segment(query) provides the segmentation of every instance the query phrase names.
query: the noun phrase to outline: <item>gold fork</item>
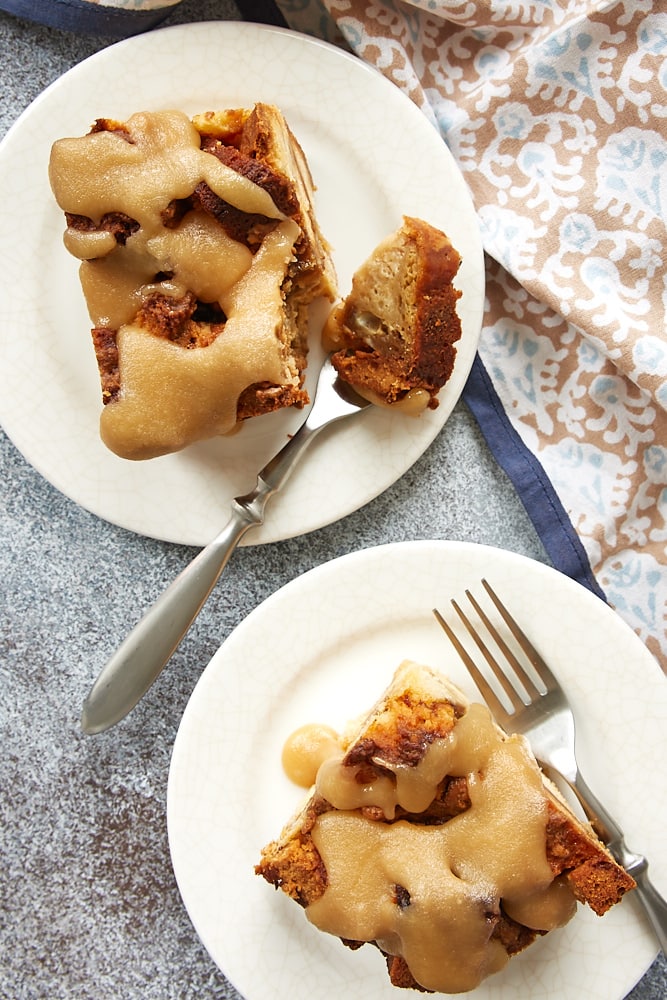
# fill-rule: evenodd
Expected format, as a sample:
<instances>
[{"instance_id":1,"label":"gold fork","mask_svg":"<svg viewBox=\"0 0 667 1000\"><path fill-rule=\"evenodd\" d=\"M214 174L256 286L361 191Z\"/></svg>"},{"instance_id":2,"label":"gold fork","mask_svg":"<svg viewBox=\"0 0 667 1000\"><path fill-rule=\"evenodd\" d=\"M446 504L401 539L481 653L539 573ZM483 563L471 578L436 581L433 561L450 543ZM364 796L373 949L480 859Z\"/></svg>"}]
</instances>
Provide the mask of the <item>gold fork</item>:
<instances>
[{"instance_id":1,"label":"gold fork","mask_svg":"<svg viewBox=\"0 0 667 1000\"><path fill-rule=\"evenodd\" d=\"M637 881L636 894L642 903L663 951L667 949L667 903L648 879L648 859L627 849L622 830L586 784L578 768L575 750L575 719L565 691L546 663L486 580L482 580L483 586L534 672L538 685L485 611L469 590L464 591L467 598L507 662L509 670L496 659L476 627L454 599L451 604L480 651L511 705L508 711L450 625L436 608L433 613L454 646L499 725L507 732L522 734L527 738L536 758L545 769L561 776L575 794L595 831L616 859Z\"/></svg>"}]
</instances>

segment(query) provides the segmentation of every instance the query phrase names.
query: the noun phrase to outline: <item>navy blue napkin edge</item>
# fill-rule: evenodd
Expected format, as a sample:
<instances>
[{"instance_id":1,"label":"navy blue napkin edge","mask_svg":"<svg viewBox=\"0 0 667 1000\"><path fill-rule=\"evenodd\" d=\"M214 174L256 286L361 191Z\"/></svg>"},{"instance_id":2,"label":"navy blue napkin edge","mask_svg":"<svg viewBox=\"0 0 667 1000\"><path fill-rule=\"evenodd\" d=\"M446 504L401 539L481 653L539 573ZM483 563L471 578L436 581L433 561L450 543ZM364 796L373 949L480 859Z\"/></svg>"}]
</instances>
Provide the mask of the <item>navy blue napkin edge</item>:
<instances>
[{"instance_id":1,"label":"navy blue napkin edge","mask_svg":"<svg viewBox=\"0 0 667 1000\"><path fill-rule=\"evenodd\" d=\"M479 425L482 434L494 456L513 484L554 567L587 588L603 600L607 600L593 573L585 549L541 463L524 443L510 421L481 359L477 353L462 396Z\"/></svg>"},{"instance_id":2,"label":"navy blue napkin edge","mask_svg":"<svg viewBox=\"0 0 667 1000\"><path fill-rule=\"evenodd\" d=\"M151 29L161 22L167 15L175 10L175 6L164 6L151 10L132 10L102 6L79 0L51 0L37 4L32 0L0 0L0 9L18 17L50 27L79 34L88 34L108 37L121 38L140 33Z\"/></svg>"}]
</instances>

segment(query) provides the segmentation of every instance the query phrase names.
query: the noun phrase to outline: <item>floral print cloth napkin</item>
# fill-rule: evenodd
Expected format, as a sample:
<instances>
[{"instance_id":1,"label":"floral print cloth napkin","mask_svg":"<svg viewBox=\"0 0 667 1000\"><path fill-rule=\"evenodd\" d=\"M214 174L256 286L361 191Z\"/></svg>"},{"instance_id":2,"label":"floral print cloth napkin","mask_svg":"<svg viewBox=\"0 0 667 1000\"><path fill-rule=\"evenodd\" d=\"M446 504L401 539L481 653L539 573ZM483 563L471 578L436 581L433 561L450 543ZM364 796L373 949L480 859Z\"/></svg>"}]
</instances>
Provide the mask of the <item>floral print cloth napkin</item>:
<instances>
[{"instance_id":1,"label":"floral print cloth napkin","mask_svg":"<svg viewBox=\"0 0 667 1000\"><path fill-rule=\"evenodd\" d=\"M379 69L423 110L450 148L468 184L477 210L486 254L486 303L479 352L464 396L496 456L514 482L555 566L609 600L667 670L667 14L663 2L582 0L322 0L281 0L278 5L290 26L345 46Z\"/></svg>"}]
</instances>

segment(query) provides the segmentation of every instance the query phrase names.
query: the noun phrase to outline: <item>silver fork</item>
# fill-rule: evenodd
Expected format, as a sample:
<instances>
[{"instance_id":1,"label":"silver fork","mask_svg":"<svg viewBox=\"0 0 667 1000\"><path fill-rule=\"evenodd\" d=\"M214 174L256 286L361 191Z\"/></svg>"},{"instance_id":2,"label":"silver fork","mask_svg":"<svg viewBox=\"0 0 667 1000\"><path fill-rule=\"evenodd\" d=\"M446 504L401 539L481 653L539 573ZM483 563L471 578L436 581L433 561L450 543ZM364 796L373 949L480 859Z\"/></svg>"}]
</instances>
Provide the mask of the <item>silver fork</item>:
<instances>
[{"instance_id":1,"label":"silver fork","mask_svg":"<svg viewBox=\"0 0 667 1000\"><path fill-rule=\"evenodd\" d=\"M499 725L507 732L522 734L528 739L535 757L546 770L562 777L575 794L592 826L614 857L637 882L636 894L641 901L663 952L667 954L667 903L648 879L648 859L627 849L622 830L586 784L578 768L575 751L575 718L565 692L545 662L485 579L482 584L545 690L540 690L492 621L468 589L464 593L506 660L525 693L521 692L505 667L498 662L477 629L454 599L451 604L485 659L511 706L511 711L507 710L447 621L436 608L433 613L454 646Z\"/></svg>"},{"instance_id":2,"label":"silver fork","mask_svg":"<svg viewBox=\"0 0 667 1000\"><path fill-rule=\"evenodd\" d=\"M328 356L319 373L314 402L305 420L296 432L258 474L255 488L248 494L234 498L231 505L231 516L226 526L186 567L149 609L103 667L84 703L81 723L83 731L89 734L100 733L121 720L138 702L162 671L205 603L242 537L251 529L263 523L266 503L286 483L294 467L318 435L327 427L368 407L369 403L338 377Z\"/></svg>"}]
</instances>

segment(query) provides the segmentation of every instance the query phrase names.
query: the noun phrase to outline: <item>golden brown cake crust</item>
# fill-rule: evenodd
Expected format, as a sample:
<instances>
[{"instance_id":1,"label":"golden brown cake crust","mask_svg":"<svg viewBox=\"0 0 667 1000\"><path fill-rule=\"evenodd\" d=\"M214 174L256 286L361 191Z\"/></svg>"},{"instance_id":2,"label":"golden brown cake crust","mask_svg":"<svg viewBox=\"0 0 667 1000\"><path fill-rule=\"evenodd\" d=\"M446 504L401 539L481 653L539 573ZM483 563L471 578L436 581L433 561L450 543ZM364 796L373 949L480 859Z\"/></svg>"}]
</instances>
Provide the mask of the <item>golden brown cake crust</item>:
<instances>
[{"instance_id":1,"label":"golden brown cake crust","mask_svg":"<svg viewBox=\"0 0 667 1000\"><path fill-rule=\"evenodd\" d=\"M571 813L564 811L557 801L552 800L549 805L549 817L547 827L547 854L554 874L565 874L577 899L589 905L598 915L602 915L620 900L625 893L635 887L634 879L618 865L589 829L577 820Z\"/></svg>"},{"instance_id":2,"label":"golden brown cake crust","mask_svg":"<svg viewBox=\"0 0 667 1000\"><path fill-rule=\"evenodd\" d=\"M379 759L389 762L401 762L407 765L415 765L422 759L428 747L435 739L447 736L452 730L456 721L463 713L464 709L449 700L435 700L427 702L407 688L388 700L385 709L374 716L364 728L363 735L352 743L345 755L345 763L352 766L363 763L372 769L377 769L373 761Z\"/></svg>"}]
</instances>

